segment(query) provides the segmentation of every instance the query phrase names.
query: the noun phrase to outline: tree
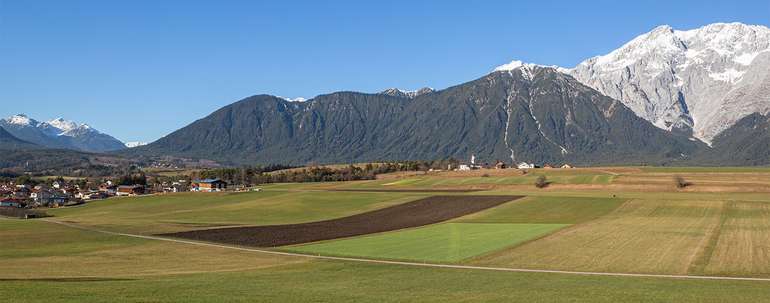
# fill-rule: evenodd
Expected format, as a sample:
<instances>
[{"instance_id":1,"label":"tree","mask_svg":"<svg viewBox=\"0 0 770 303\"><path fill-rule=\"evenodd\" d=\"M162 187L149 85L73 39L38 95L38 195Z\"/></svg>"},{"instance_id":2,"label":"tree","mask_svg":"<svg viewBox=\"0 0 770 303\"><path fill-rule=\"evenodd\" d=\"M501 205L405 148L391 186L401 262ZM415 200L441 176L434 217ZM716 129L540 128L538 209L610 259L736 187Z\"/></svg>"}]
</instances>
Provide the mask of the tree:
<instances>
[{"instance_id":1,"label":"tree","mask_svg":"<svg viewBox=\"0 0 770 303\"><path fill-rule=\"evenodd\" d=\"M675 184L677 188L682 189L691 185L693 184L689 182L684 179L683 177L679 176L675 176L674 178Z\"/></svg>"},{"instance_id":2,"label":"tree","mask_svg":"<svg viewBox=\"0 0 770 303\"><path fill-rule=\"evenodd\" d=\"M549 181L548 183L546 176L544 175L542 175L538 177L535 182L535 186L538 188L543 188L547 187L550 183Z\"/></svg>"}]
</instances>

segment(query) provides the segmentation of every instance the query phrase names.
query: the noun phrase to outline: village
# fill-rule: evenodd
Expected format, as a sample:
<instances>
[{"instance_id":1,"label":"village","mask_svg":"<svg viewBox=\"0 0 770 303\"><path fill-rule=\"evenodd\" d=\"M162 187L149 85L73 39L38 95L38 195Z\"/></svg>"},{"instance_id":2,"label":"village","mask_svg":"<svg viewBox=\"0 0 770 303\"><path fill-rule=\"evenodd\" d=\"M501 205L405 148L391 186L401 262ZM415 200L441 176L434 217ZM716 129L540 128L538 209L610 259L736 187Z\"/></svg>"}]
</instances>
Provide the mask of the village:
<instances>
[{"instance_id":1,"label":"village","mask_svg":"<svg viewBox=\"0 0 770 303\"><path fill-rule=\"evenodd\" d=\"M318 167L312 167L289 173L295 177L274 177L255 182L237 181L231 176L214 174L219 177L209 177L196 179L191 176L178 176L178 180L152 178L149 183L144 175L138 179L128 178L95 180L83 179L66 179L62 177L50 178L44 180L29 178L25 178L0 182L0 208L54 208L76 206L91 201L110 198L184 192L212 192L254 190L260 190L242 184L252 184L290 181L295 182L308 182L296 176L305 176L314 174ZM449 171L465 171L495 169L513 169L524 170L538 168L574 168L569 164L554 166L547 164L542 165L524 162L511 166L499 160L492 164L480 161L473 153L468 162L452 160L444 166ZM376 177L378 167L366 168L373 165L368 164L363 171L373 171L369 177L355 178L356 173L369 175L355 166L336 170L330 170L326 173L343 174L348 171L353 175L352 180L359 180ZM385 173L396 170L442 171L436 161L431 169L426 163L421 165L400 163L399 168L382 169L379 173ZM314 182L336 180L327 178L319 178ZM241 185L228 188L231 182Z\"/></svg>"},{"instance_id":2,"label":"village","mask_svg":"<svg viewBox=\"0 0 770 303\"><path fill-rule=\"evenodd\" d=\"M466 164L459 164L457 168L455 168L450 165L448 166L448 170L466 171L480 169L503 169L512 168L523 169L544 168L548 169L553 168L573 168L573 166L569 164L564 164L560 166L556 166L549 164L543 164L543 165L532 163L524 162L520 162L513 167L509 167L505 162L498 160L492 165L486 162L482 163L478 160L474 153L470 158L470 162Z\"/></svg>"},{"instance_id":3,"label":"village","mask_svg":"<svg viewBox=\"0 0 770 303\"><path fill-rule=\"evenodd\" d=\"M227 190L228 183L219 179L207 179L188 181L182 180L158 183L150 186L141 184L123 185L114 184L112 180L108 180L98 183L88 181L76 180L69 181L62 178L38 182L24 182L10 181L0 184L0 207L7 208L36 208L41 207L54 208L79 205L89 201L98 200L114 197L121 197L147 195L162 193L181 192L189 191L196 192L215 192Z\"/></svg>"}]
</instances>

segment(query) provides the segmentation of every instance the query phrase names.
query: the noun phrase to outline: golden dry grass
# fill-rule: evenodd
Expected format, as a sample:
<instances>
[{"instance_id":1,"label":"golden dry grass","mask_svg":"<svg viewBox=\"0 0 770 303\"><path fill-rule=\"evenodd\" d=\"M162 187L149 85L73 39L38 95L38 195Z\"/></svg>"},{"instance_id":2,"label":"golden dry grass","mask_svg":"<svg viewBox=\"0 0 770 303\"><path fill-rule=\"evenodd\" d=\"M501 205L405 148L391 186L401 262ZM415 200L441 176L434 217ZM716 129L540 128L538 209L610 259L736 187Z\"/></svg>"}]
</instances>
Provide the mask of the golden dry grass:
<instances>
[{"instance_id":1,"label":"golden dry grass","mask_svg":"<svg viewBox=\"0 0 770 303\"><path fill-rule=\"evenodd\" d=\"M681 274L686 274L691 264L708 243L708 234L719 222L724 201L669 201L631 200L608 215L592 221L576 225L536 241L515 248L478 259L474 263L485 265L584 271Z\"/></svg>"},{"instance_id":2,"label":"golden dry grass","mask_svg":"<svg viewBox=\"0 0 770 303\"><path fill-rule=\"evenodd\" d=\"M702 270L699 274L748 276L755 275L765 276L770 274L770 204L750 202L730 202L715 239L704 259Z\"/></svg>"}]
</instances>

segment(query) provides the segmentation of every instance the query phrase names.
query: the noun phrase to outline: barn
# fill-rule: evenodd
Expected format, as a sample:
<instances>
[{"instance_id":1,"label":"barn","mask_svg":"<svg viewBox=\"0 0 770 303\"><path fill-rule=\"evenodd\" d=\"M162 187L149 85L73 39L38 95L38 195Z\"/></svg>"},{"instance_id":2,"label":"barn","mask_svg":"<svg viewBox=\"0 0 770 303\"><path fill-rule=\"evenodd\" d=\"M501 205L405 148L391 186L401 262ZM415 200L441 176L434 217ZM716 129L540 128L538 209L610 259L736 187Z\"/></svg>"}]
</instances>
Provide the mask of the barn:
<instances>
[{"instance_id":1,"label":"barn","mask_svg":"<svg viewBox=\"0 0 770 303\"><path fill-rule=\"evenodd\" d=\"M223 181L219 179L205 179L201 180L196 180L193 184L193 191L209 192L224 191L227 187L227 182Z\"/></svg>"}]
</instances>

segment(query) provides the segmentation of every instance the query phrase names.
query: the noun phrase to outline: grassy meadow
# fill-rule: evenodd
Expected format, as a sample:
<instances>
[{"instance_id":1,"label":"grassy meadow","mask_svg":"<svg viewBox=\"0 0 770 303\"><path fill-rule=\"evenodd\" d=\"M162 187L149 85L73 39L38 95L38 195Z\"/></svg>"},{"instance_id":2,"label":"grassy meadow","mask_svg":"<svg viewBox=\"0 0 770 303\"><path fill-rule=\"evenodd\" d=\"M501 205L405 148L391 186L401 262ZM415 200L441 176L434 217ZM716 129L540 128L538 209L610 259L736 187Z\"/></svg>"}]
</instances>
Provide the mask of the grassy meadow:
<instances>
[{"instance_id":1,"label":"grassy meadow","mask_svg":"<svg viewBox=\"0 0 770 303\"><path fill-rule=\"evenodd\" d=\"M519 170L500 170L393 175L370 181L265 185L260 192L232 193L190 193L109 199L75 207L50 210L51 219L87 228L142 235L218 227L300 223L336 218L396 205L432 195L522 195L527 197L442 223L410 229L276 248L300 253L480 266L597 272L692 275L770 278L770 168L677 168L611 167L567 170L534 169L523 175ZM433 268L327 260L269 254L228 248L137 238L73 228L41 220L0 219L0 297L5 302L378 302L514 301L531 302L770 302L770 281L693 280L656 277L606 276ZM553 183L541 190L531 185L540 174ZM678 189L672 180L680 175L693 185ZM477 189L472 193L431 192L443 189Z\"/></svg>"},{"instance_id":2,"label":"grassy meadow","mask_svg":"<svg viewBox=\"0 0 770 303\"><path fill-rule=\"evenodd\" d=\"M563 224L515 224L493 223L445 223L418 228L367 236L316 243L289 248L286 250L311 254L360 257L375 259L384 259L417 261L439 263L455 262L524 242L567 226Z\"/></svg>"},{"instance_id":3,"label":"grassy meadow","mask_svg":"<svg viewBox=\"0 0 770 303\"><path fill-rule=\"evenodd\" d=\"M53 209L48 213L67 221L108 230L146 234L153 234L203 228L246 225L265 225L309 222L340 217L403 203L427 196L426 194L414 193L337 192L265 190L258 192L224 193L185 193L125 198L117 198L90 203L80 207Z\"/></svg>"}]
</instances>

